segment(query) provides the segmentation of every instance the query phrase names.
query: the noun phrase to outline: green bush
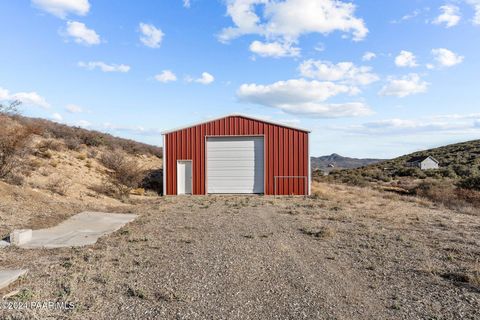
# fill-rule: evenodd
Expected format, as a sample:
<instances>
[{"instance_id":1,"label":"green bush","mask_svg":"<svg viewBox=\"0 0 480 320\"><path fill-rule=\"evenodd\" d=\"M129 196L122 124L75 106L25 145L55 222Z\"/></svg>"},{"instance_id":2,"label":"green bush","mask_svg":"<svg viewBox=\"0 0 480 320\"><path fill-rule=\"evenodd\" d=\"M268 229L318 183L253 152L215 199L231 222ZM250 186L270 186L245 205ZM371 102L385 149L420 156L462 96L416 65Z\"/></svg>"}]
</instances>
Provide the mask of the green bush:
<instances>
[{"instance_id":1,"label":"green bush","mask_svg":"<svg viewBox=\"0 0 480 320\"><path fill-rule=\"evenodd\" d=\"M461 177L467 177L472 176L474 170L469 166L465 165L457 164L458 165L453 165L452 168L456 174L457 175Z\"/></svg>"},{"instance_id":2,"label":"green bush","mask_svg":"<svg viewBox=\"0 0 480 320\"><path fill-rule=\"evenodd\" d=\"M415 167L405 167L403 168L397 169L394 173L395 176L406 177L413 177L422 179L426 178L426 174L420 169Z\"/></svg>"},{"instance_id":3,"label":"green bush","mask_svg":"<svg viewBox=\"0 0 480 320\"><path fill-rule=\"evenodd\" d=\"M458 184L458 187L465 189L472 190L480 191L480 176L472 176L474 177L470 177L462 179Z\"/></svg>"},{"instance_id":4,"label":"green bush","mask_svg":"<svg viewBox=\"0 0 480 320\"><path fill-rule=\"evenodd\" d=\"M444 178L450 178L454 179L457 178L457 174L456 173L453 169L449 168L439 168L441 169L433 170L428 170L424 171L425 175L426 175L429 177L437 179Z\"/></svg>"}]
</instances>

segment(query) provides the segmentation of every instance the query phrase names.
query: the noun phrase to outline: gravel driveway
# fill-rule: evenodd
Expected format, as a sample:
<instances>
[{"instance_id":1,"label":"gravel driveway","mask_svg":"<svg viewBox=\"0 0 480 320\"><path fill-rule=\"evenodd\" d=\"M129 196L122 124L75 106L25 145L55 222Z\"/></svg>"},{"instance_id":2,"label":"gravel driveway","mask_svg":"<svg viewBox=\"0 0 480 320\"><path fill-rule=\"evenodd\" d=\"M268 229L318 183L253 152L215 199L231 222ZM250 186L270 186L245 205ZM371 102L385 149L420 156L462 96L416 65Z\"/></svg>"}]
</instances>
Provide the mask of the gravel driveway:
<instances>
[{"instance_id":1,"label":"gravel driveway","mask_svg":"<svg viewBox=\"0 0 480 320\"><path fill-rule=\"evenodd\" d=\"M29 314L44 317L61 315L77 319L388 319L422 318L453 319L457 318L476 319L480 317L480 291L474 282L455 276L468 274L467 270L480 257L478 216L468 216L372 194L368 201L352 203L349 199L358 199L359 195L347 190L343 197L322 199L245 197L185 197L169 198L133 207L129 211L142 215L128 226L89 248L40 251L24 285L34 292L36 298L46 300L54 297L75 302L77 308L69 313L40 311ZM29 257L16 261L16 266Z\"/></svg>"}]
</instances>

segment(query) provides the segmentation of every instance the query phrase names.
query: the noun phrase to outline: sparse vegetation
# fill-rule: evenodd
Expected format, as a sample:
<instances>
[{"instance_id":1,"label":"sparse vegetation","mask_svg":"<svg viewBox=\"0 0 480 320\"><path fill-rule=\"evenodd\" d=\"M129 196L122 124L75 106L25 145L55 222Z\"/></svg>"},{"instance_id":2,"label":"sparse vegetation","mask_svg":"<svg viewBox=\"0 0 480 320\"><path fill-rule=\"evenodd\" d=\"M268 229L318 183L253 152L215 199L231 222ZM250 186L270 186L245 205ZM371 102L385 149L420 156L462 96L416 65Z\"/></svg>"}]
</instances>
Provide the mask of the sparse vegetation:
<instances>
[{"instance_id":1,"label":"sparse vegetation","mask_svg":"<svg viewBox=\"0 0 480 320\"><path fill-rule=\"evenodd\" d=\"M104 152L100 157L100 161L108 170L108 182L113 188L118 196L123 197L128 197L132 189L138 188L145 175L144 172L136 160L128 158L124 152L120 150L116 150L109 152Z\"/></svg>"},{"instance_id":2,"label":"sparse vegetation","mask_svg":"<svg viewBox=\"0 0 480 320\"><path fill-rule=\"evenodd\" d=\"M127 290L127 295L130 297L134 297L142 299L146 299L146 295L144 291L140 289L136 289L131 287L128 287Z\"/></svg>"},{"instance_id":3,"label":"sparse vegetation","mask_svg":"<svg viewBox=\"0 0 480 320\"><path fill-rule=\"evenodd\" d=\"M46 187L46 189L54 193L64 196L66 195L71 186L71 182L69 181L64 177L57 176L52 178L51 178L45 187Z\"/></svg>"},{"instance_id":4,"label":"sparse vegetation","mask_svg":"<svg viewBox=\"0 0 480 320\"><path fill-rule=\"evenodd\" d=\"M48 190L56 194L65 196L70 188L71 184L64 176L74 177L77 184L85 190L76 190L72 193L82 198L90 189L115 198L123 198L128 197L130 190L138 188L153 189L160 195L162 182L161 171L157 169L161 163L159 159L162 153L161 148L111 136L107 134L80 128L74 128L46 120L29 118L21 116L18 111L19 102L8 105L0 105L0 121L2 125L0 129L0 180L13 185L26 185L38 189ZM148 178L141 167L140 162L149 170ZM136 193L146 195L146 190L138 189Z\"/></svg>"},{"instance_id":5,"label":"sparse vegetation","mask_svg":"<svg viewBox=\"0 0 480 320\"><path fill-rule=\"evenodd\" d=\"M480 176L471 176L473 177L468 177L461 180L458 184L459 187L465 189L469 190L473 190L480 191Z\"/></svg>"},{"instance_id":6,"label":"sparse vegetation","mask_svg":"<svg viewBox=\"0 0 480 320\"><path fill-rule=\"evenodd\" d=\"M0 127L0 179L4 179L7 178L23 168L25 164L26 156L30 153L29 145L32 136L32 132L29 127L21 126L16 122L11 120L9 116L0 113L0 123L2 124Z\"/></svg>"},{"instance_id":7,"label":"sparse vegetation","mask_svg":"<svg viewBox=\"0 0 480 320\"><path fill-rule=\"evenodd\" d=\"M84 147L105 147L111 150L120 149L129 154L133 155L144 154L153 155L162 158L162 148L126 139L118 138L108 134L76 127L72 127L65 125L42 119L37 119L17 116L17 121L26 126L35 126L42 137L48 138L62 140L69 150L79 151Z\"/></svg>"},{"instance_id":8,"label":"sparse vegetation","mask_svg":"<svg viewBox=\"0 0 480 320\"><path fill-rule=\"evenodd\" d=\"M463 143L455 144L419 152L360 168L344 170L334 170L327 177L319 174L313 176L317 181L338 182L360 187L371 186L378 187L390 191L420 196L454 209L467 209L480 206L480 139ZM418 168L406 166L406 162L413 157L426 156L430 155L440 161L440 169L423 171Z\"/></svg>"},{"instance_id":9,"label":"sparse vegetation","mask_svg":"<svg viewBox=\"0 0 480 320\"><path fill-rule=\"evenodd\" d=\"M21 302L26 302L32 300L33 296L34 298L34 294L31 289L25 288L21 290L20 291L20 292L13 296L8 299Z\"/></svg>"},{"instance_id":10,"label":"sparse vegetation","mask_svg":"<svg viewBox=\"0 0 480 320\"><path fill-rule=\"evenodd\" d=\"M303 234L314 237L315 238L321 239L325 239L333 237L335 234L335 230L330 227L326 226L321 226L323 227L313 229L309 228L300 228L300 230Z\"/></svg>"}]
</instances>

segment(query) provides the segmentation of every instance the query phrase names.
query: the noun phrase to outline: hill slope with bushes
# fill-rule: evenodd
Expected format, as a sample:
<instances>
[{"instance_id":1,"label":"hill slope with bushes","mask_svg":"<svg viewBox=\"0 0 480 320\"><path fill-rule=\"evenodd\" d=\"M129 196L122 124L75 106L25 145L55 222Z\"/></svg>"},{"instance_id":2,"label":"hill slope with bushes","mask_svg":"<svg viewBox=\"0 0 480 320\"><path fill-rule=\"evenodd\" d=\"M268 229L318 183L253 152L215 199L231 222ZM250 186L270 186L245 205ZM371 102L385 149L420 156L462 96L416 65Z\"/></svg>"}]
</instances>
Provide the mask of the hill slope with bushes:
<instances>
[{"instance_id":1,"label":"hill slope with bushes","mask_svg":"<svg viewBox=\"0 0 480 320\"><path fill-rule=\"evenodd\" d=\"M449 206L468 205L473 204L476 208L480 207L480 140L469 141L416 152L393 159L359 168L333 171L327 176L315 175L315 179L322 181L337 182L360 186L375 186L408 194L424 196ZM418 168L406 166L410 158L431 156L438 160L440 168L433 170L422 170Z\"/></svg>"},{"instance_id":2,"label":"hill slope with bushes","mask_svg":"<svg viewBox=\"0 0 480 320\"><path fill-rule=\"evenodd\" d=\"M346 157L334 153L326 156L316 157L311 157L311 166L314 170L319 169L323 171L331 171L337 169L351 169L365 166L383 161L382 159L362 159Z\"/></svg>"},{"instance_id":3,"label":"hill slope with bushes","mask_svg":"<svg viewBox=\"0 0 480 320\"><path fill-rule=\"evenodd\" d=\"M161 175L162 159L162 148L112 136L108 134L76 127L72 127L46 120L24 117L14 113L3 111L0 107L0 180L7 185L17 186L17 191L30 189L53 199L59 199L82 203L120 203L133 196L158 195L161 191L161 181L157 178Z\"/></svg>"},{"instance_id":4,"label":"hill slope with bushes","mask_svg":"<svg viewBox=\"0 0 480 320\"><path fill-rule=\"evenodd\" d=\"M387 182L393 179L401 177L408 177L424 179L428 177L436 179L449 178L456 180L480 175L480 140L474 140L472 141L464 142L421 151L406 155L390 160L383 161L375 164L351 170L341 170L330 173L335 177L353 177L357 176L361 181L362 177L366 182L373 181L382 181ZM438 160L440 169L423 171L417 168L413 168L406 165L409 159L419 157L425 157L431 156Z\"/></svg>"}]
</instances>

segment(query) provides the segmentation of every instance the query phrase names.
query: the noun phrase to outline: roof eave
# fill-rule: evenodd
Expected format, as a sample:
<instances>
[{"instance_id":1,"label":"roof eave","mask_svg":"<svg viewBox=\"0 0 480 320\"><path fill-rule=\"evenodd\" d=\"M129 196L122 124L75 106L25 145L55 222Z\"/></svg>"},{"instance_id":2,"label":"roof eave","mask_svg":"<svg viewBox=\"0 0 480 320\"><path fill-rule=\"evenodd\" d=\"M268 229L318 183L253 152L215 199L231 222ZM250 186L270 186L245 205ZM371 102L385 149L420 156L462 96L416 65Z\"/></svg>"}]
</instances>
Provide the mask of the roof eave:
<instances>
[{"instance_id":1,"label":"roof eave","mask_svg":"<svg viewBox=\"0 0 480 320\"><path fill-rule=\"evenodd\" d=\"M199 125L222 119L235 116L242 117L249 119L263 122L292 129L302 131L307 133L311 133L311 130L286 124L279 122L268 120L262 119L257 117L253 117L251 116L238 113L235 113L226 115L218 117L217 117L203 121L201 121L184 126L175 128L173 129L162 131L161 134L164 135L177 131L178 131L189 128Z\"/></svg>"}]
</instances>

